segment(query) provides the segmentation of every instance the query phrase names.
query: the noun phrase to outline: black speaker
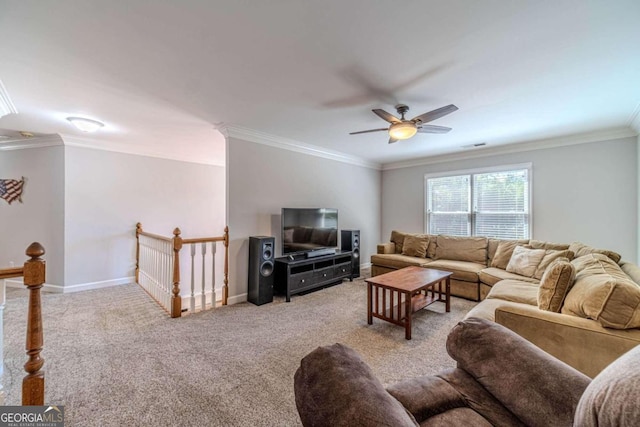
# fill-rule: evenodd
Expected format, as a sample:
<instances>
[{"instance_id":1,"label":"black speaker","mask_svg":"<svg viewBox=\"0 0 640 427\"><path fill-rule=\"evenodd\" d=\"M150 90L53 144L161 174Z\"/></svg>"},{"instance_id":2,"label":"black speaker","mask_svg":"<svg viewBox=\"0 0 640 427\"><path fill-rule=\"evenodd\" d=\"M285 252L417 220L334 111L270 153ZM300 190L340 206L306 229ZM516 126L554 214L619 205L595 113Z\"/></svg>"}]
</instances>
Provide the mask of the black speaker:
<instances>
[{"instance_id":1,"label":"black speaker","mask_svg":"<svg viewBox=\"0 0 640 427\"><path fill-rule=\"evenodd\" d=\"M249 240L248 296L248 301L256 305L261 305L273 301L274 269L275 237L259 236L251 236Z\"/></svg>"},{"instance_id":2,"label":"black speaker","mask_svg":"<svg viewBox=\"0 0 640 427\"><path fill-rule=\"evenodd\" d=\"M356 278L360 276L360 230L341 230L341 250L346 251L352 251L352 268L351 279Z\"/></svg>"}]
</instances>

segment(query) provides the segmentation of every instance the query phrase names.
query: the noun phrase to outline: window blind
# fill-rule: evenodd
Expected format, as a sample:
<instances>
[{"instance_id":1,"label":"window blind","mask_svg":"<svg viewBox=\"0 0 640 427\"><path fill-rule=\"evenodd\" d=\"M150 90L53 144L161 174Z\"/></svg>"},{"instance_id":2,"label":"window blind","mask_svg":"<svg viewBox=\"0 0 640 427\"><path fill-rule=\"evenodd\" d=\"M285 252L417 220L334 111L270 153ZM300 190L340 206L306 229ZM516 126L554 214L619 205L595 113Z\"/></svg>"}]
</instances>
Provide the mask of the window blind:
<instances>
[{"instance_id":1,"label":"window blind","mask_svg":"<svg viewBox=\"0 0 640 427\"><path fill-rule=\"evenodd\" d=\"M495 171L433 178L427 178L426 193L427 223L426 232L430 234L445 234L463 236L483 236L504 239L516 239L529 238L530 233L529 226L530 221L529 214L529 169L518 169L516 170Z\"/></svg>"}]
</instances>

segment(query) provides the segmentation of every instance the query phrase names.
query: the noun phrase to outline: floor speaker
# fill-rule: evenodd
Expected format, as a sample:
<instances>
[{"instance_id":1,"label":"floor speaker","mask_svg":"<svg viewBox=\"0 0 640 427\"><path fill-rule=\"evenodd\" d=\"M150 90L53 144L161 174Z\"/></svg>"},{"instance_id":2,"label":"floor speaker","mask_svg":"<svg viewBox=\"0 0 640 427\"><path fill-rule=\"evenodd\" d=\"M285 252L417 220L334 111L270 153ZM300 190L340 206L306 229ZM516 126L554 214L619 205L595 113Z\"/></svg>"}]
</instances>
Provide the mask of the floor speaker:
<instances>
[{"instance_id":1,"label":"floor speaker","mask_svg":"<svg viewBox=\"0 0 640 427\"><path fill-rule=\"evenodd\" d=\"M352 270L351 279L356 278L360 276L360 230L341 230L341 250L346 251L352 251Z\"/></svg>"},{"instance_id":2,"label":"floor speaker","mask_svg":"<svg viewBox=\"0 0 640 427\"><path fill-rule=\"evenodd\" d=\"M248 280L248 301L256 305L261 305L273 301L274 269L275 237L259 236L253 236L249 238L249 257Z\"/></svg>"}]
</instances>

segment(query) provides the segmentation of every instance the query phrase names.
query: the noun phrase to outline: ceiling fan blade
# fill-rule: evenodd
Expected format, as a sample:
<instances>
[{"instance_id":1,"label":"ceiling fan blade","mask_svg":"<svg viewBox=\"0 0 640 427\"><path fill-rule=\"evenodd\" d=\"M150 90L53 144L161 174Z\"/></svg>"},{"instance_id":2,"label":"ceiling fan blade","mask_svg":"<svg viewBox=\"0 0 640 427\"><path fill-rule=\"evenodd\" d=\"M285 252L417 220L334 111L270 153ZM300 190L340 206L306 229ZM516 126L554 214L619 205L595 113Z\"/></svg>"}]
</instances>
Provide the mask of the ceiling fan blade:
<instances>
[{"instance_id":1,"label":"ceiling fan blade","mask_svg":"<svg viewBox=\"0 0 640 427\"><path fill-rule=\"evenodd\" d=\"M395 143L399 140L397 139L395 139L392 137L391 136L388 142L390 144Z\"/></svg>"},{"instance_id":2,"label":"ceiling fan blade","mask_svg":"<svg viewBox=\"0 0 640 427\"><path fill-rule=\"evenodd\" d=\"M381 118L386 121L390 123L398 123L402 121L393 115L381 109L373 109L372 111Z\"/></svg>"},{"instance_id":3,"label":"ceiling fan blade","mask_svg":"<svg viewBox=\"0 0 640 427\"><path fill-rule=\"evenodd\" d=\"M353 135L366 133L384 131L388 131L388 128L378 128L380 129L365 130L363 131L351 132L350 135Z\"/></svg>"},{"instance_id":4,"label":"ceiling fan blade","mask_svg":"<svg viewBox=\"0 0 640 427\"><path fill-rule=\"evenodd\" d=\"M452 130L452 128L440 126L430 125L424 125L417 129L418 134L419 133L429 133L442 134L447 133Z\"/></svg>"},{"instance_id":5,"label":"ceiling fan blade","mask_svg":"<svg viewBox=\"0 0 640 427\"><path fill-rule=\"evenodd\" d=\"M442 117L458 110L458 107L452 104L447 106L436 109L413 118L412 121L416 123L419 122L423 123L427 123Z\"/></svg>"}]
</instances>

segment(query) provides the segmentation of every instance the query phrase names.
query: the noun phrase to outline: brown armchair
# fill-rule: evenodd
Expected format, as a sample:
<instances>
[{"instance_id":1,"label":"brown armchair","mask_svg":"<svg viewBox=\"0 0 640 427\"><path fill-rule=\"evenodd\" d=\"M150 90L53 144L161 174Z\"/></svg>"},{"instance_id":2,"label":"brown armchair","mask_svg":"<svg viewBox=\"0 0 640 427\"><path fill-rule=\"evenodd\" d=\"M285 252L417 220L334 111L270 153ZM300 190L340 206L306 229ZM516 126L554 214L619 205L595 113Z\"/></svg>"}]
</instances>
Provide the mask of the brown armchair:
<instances>
[{"instance_id":1,"label":"brown armchair","mask_svg":"<svg viewBox=\"0 0 640 427\"><path fill-rule=\"evenodd\" d=\"M477 426L553 426L640 425L640 346L618 359L593 380L553 357L501 325L481 319L469 318L454 327L447 340L447 350L458 366L434 376L425 376L400 382L385 389L354 350L340 344L318 348L303 358L295 376L295 402L304 426L437 426L454 425Z\"/></svg>"}]
</instances>

